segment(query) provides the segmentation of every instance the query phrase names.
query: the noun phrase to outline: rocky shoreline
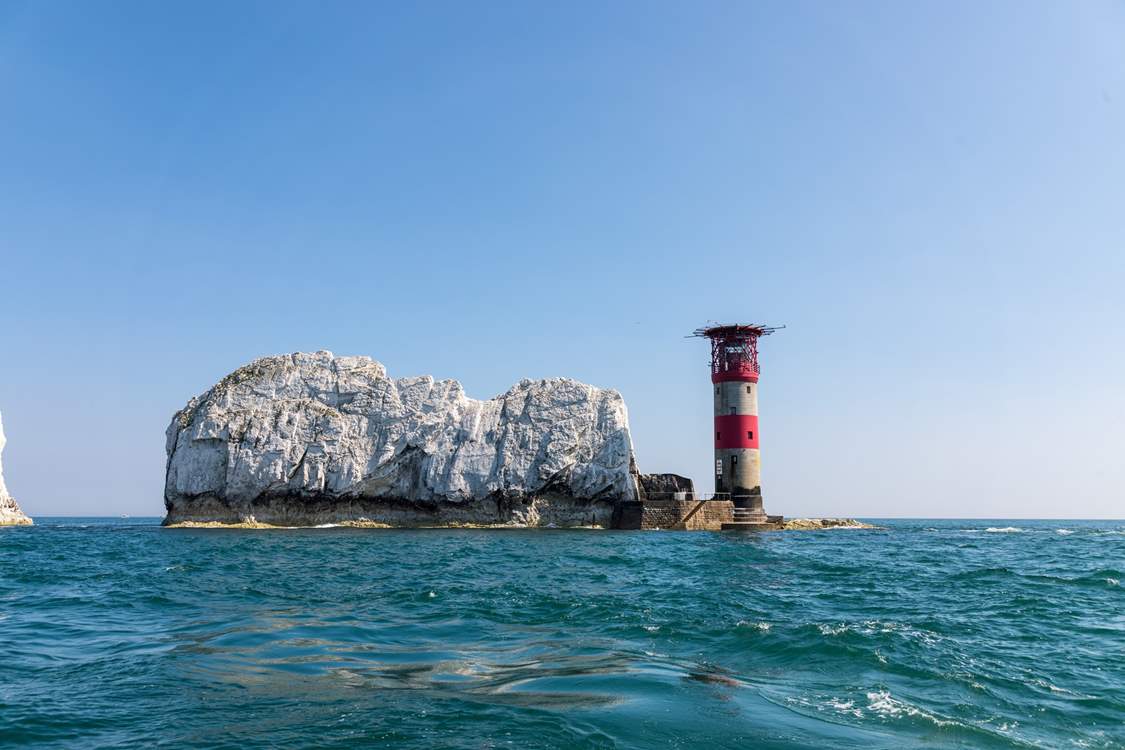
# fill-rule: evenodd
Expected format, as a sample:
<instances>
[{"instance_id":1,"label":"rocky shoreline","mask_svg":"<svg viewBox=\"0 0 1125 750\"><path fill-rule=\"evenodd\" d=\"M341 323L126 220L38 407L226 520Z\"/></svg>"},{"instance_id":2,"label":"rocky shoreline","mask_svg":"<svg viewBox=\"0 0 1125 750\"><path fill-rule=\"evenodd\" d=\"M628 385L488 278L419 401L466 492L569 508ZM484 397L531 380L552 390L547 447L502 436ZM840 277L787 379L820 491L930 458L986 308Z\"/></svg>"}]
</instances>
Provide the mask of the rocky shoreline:
<instances>
[{"instance_id":1,"label":"rocky shoreline","mask_svg":"<svg viewBox=\"0 0 1125 750\"><path fill-rule=\"evenodd\" d=\"M531 526L512 523L465 523L453 522L431 525L406 526L383 523L364 518L343 521L338 523L328 523L309 526L277 525L262 523L252 517L243 521L231 523L187 521L163 524L165 528L174 529L251 529L274 530L298 530L344 528L367 529L489 529L535 529L548 530L564 528L570 530L578 529L595 530L604 530L604 526L574 526L560 527L552 525L540 526Z\"/></svg>"},{"instance_id":2,"label":"rocky shoreline","mask_svg":"<svg viewBox=\"0 0 1125 750\"><path fill-rule=\"evenodd\" d=\"M801 530L854 529L876 529L880 527L853 519L847 518L824 518L818 519L800 518L786 520L783 527L784 530Z\"/></svg>"},{"instance_id":3,"label":"rocky shoreline","mask_svg":"<svg viewBox=\"0 0 1125 750\"><path fill-rule=\"evenodd\" d=\"M25 515L12 497L0 497L0 526L28 526L33 525L32 519Z\"/></svg>"},{"instance_id":4,"label":"rocky shoreline","mask_svg":"<svg viewBox=\"0 0 1125 750\"><path fill-rule=\"evenodd\" d=\"M250 528L266 528L344 526L361 526L375 528L484 527L611 527L615 505L609 501L587 500L565 496L495 497L466 502L414 502L399 498L288 496L258 497L249 509L232 506L215 497L194 497L189 509L170 508L163 522L165 526L205 525Z\"/></svg>"},{"instance_id":5,"label":"rocky shoreline","mask_svg":"<svg viewBox=\"0 0 1125 750\"><path fill-rule=\"evenodd\" d=\"M405 528L426 529L552 529L562 528L552 524L544 525L537 524L449 522L437 524L407 526L384 523L366 518L361 518L311 525L279 525L261 522L252 516L243 520L227 522L213 521L182 521L163 524L166 528L187 529L272 529L276 530L295 529L352 528L383 529L401 529ZM786 520L779 530L790 531L807 531L841 529L878 529L882 527L847 518L803 519ZM570 526L564 528L601 530L608 527L600 525Z\"/></svg>"}]
</instances>

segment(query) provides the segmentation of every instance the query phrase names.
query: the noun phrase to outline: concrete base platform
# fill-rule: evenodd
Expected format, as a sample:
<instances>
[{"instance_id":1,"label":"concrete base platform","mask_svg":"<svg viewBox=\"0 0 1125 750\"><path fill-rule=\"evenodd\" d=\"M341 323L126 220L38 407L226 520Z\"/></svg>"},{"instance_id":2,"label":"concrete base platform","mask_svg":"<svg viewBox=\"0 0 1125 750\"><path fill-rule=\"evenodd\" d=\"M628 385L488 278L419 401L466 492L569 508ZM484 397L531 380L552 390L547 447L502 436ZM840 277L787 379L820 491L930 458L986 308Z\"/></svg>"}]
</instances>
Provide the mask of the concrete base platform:
<instances>
[{"instance_id":1,"label":"concrete base platform","mask_svg":"<svg viewBox=\"0 0 1125 750\"><path fill-rule=\"evenodd\" d=\"M784 525L782 522L762 522L758 523L750 522L727 522L721 524L721 531L771 531L783 529Z\"/></svg>"}]
</instances>

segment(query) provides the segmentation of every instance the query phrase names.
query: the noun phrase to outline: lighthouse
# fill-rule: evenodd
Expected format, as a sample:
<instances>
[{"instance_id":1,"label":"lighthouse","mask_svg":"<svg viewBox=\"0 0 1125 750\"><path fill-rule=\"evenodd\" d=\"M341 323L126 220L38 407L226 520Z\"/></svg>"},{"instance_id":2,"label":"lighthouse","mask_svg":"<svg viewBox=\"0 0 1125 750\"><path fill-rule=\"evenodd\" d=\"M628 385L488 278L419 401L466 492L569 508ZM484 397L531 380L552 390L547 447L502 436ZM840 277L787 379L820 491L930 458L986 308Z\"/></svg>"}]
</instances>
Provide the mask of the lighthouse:
<instances>
[{"instance_id":1,"label":"lighthouse","mask_svg":"<svg viewBox=\"0 0 1125 750\"><path fill-rule=\"evenodd\" d=\"M770 524L774 520L766 515L763 505L760 470L760 440L758 410L758 387L760 370L758 360L758 338L771 334L780 328L761 325L729 324L698 328L692 335L709 339L711 344L711 378L714 402L714 422L713 426L715 498L733 501L733 523L723 527L747 527Z\"/></svg>"}]
</instances>

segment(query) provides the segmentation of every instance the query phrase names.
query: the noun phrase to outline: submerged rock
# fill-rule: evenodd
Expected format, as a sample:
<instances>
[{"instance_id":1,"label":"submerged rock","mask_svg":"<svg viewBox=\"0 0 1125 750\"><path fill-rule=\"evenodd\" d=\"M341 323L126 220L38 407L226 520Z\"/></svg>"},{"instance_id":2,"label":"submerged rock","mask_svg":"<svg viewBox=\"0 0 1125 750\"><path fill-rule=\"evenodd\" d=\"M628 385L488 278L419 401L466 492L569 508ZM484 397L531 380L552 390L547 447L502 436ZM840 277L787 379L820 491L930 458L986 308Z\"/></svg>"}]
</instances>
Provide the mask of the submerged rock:
<instances>
[{"instance_id":1,"label":"submerged rock","mask_svg":"<svg viewBox=\"0 0 1125 750\"><path fill-rule=\"evenodd\" d=\"M15 500L8 492L3 478L2 454L6 441L3 427L2 418L0 418L0 526L7 525L32 525L32 520L24 514Z\"/></svg>"},{"instance_id":2,"label":"submerged rock","mask_svg":"<svg viewBox=\"0 0 1125 750\"><path fill-rule=\"evenodd\" d=\"M547 526L609 525L615 503L638 498L626 407L619 393L560 378L522 381L501 396L488 400L469 399L458 382L424 377L389 378L383 365L366 357L338 357L324 351L261 358L234 372L176 413L167 431L166 525L188 522L248 523L286 526L354 522L400 526L480 524Z\"/></svg>"}]
</instances>

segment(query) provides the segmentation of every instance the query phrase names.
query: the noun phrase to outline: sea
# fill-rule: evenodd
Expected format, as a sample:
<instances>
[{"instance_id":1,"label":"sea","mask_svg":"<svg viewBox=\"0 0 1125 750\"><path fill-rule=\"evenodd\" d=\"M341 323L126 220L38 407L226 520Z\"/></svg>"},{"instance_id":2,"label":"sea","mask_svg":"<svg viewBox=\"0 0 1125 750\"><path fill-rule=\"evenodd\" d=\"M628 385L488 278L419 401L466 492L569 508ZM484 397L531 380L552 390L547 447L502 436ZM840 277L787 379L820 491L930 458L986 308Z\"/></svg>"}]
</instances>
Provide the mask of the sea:
<instances>
[{"instance_id":1,"label":"sea","mask_svg":"<svg viewBox=\"0 0 1125 750\"><path fill-rule=\"evenodd\" d=\"M767 533L565 530L163 529L158 519L38 518L35 527L0 528L0 746L48 748L879 748L1125 748L1125 521L871 520L882 528Z\"/></svg>"}]
</instances>

